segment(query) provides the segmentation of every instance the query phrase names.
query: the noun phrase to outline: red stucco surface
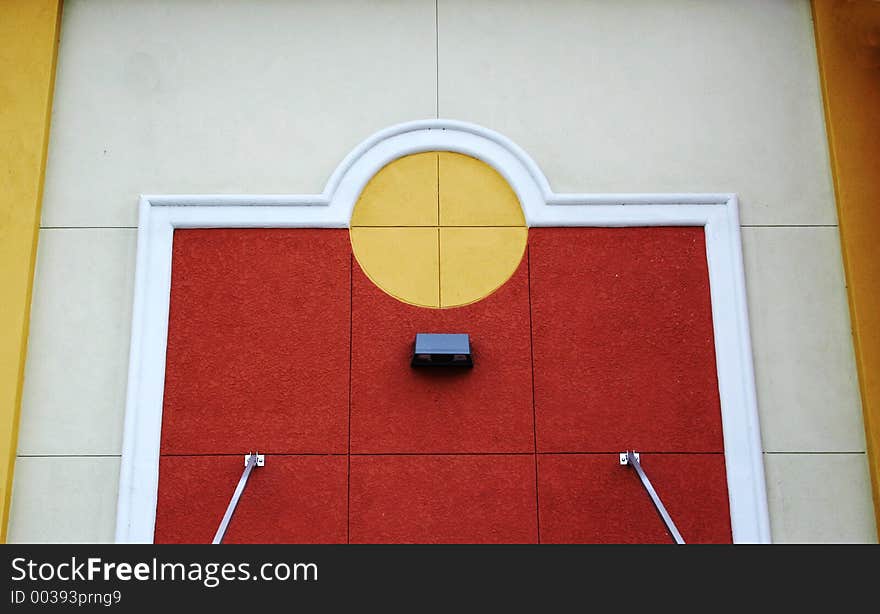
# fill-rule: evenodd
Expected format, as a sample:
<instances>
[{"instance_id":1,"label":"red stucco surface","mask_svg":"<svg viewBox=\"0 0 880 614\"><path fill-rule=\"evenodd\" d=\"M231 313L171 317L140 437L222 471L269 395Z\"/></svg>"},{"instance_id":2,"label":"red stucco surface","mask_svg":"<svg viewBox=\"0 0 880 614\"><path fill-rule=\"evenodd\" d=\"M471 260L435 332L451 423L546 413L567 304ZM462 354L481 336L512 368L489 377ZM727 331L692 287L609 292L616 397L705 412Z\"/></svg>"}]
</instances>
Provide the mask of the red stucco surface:
<instances>
[{"instance_id":1,"label":"red stucco surface","mask_svg":"<svg viewBox=\"0 0 880 614\"><path fill-rule=\"evenodd\" d=\"M366 543L444 543L448 542L487 543L534 542L537 538L537 515L535 509L535 469L532 455L389 455L352 456L351 471L351 541Z\"/></svg>"},{"instance_id":2,"label":"red stucco surface","mask_svg":"<svg viewBox=\"0 0 880 614\"><path fill-rule=\"evenodd\" d=\"M396 300L379 289L356 267L353 281L351 443L353 452L532 452L534 448L533 410L531 396L531 361L527 264L525 260L506 285L483 301L461 308L440 310L416 308ZM430 370L408 368L416 332L468 332L476 365L474 369Z\"/></svg>"},{"instance_id":3,"label":"red stucco surface","mask_svg":"<svg viewBox=\"0 0 880 614\"><path fill-rule=\"evenodd\" d=\"M402 304L374 287L353 261L345 230L183 230L175 233L171 306L156 541L210 541L241 472L243 454L255 448L268 453L266 466L255 470L226 541L289 542L670 542L633 470L619 466L616 453L634 447L688 542L731 541L704 240L702 228L532 228L525 258L511 280L490 297L467 307L438 311ZM408 366L415 332L468 332L476 364L471 371L419 371Z\"/></svg>"},{"instance_id":4,"label":"red stucco surface","mask_svg":"<svg viewBox=\"0 0 880 614\"><path fill-rule=\"evenodd\" d=\"M347 452L350 273L350 249L346 230L307 229L233 230L176 230L174 240L162 446L162 454L218 454L243 452L258 444L266 453Z\"/></svg>"},{"instance_id":5,"label":"red stucco surface","mask_svg":"<svg viewBox=\"0 0 880 614\"><path fill-rule=\"evenodd\" d=\"M268 466L271 470L254 469L224 539L224 543L310 543L345 542L347 533L347 498L348 460L346 455L272 455ZM160 503L157 510L155 541L161 543L210 543L243 470L243 455L210 456L162 456L160 463Z\"/></svg>"},{"instance_id":6,"label":"red stucco surface","mask_svg":"<svg viewBox=\"0 0 880 614\"><path fill-rule=\"evenodd\" d=\"M539 500L542 542L550 543L671 543L662 521L644 490L634 470L619 466L619 454L543 454L538 456ZM732 539L729 515L724 512L728 504L724 460L722 454L641 454L641 463L684 539L693 543L729 543Z\"/></svg>"},{"instance_id":7,"label":"red stucco surface","mask_svg":"<svg viewBox=\"0 0 880 614\"><path fill-rule=\"evenodd\" d=\"M704 233L701 228L534 228L530 234L531 288L535 365L535 402L539 451L617 452L627 449L667 452L723 452L722 437Z\"/></svg>"}]
</instances>

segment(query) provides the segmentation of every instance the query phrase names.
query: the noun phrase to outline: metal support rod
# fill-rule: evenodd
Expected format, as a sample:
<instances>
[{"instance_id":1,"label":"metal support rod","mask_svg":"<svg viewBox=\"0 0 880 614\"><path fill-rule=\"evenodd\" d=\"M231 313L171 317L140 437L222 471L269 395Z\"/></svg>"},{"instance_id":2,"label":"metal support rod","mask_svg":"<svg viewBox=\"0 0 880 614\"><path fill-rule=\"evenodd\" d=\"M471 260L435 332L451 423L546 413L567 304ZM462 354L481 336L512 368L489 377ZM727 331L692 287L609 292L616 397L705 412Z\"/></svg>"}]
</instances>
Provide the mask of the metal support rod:
<instances>
[{"instance_id":1,"label":"metal support rod","mask_svg":"<svg viewBox=\"0 0 880 614\"><path fill-rule=\"evenodd\" d=\"M241 496L246 486L251 473L255 466L264 466L264 456L256 453L245 455L245 468L232 496L222 520L213 539L212 544L220 544L223 539Z\"/></svg>"},{"instance_id":2,"label":"metal support rod","mask_svg":"<svg viewBox=\"0 0 880 614\"><path fill-rule=\"evenodd\" d=\"M673 538L676 544L685 544L684 540L671 517L662 502L640 464L638 452L628 451L620 454L620 463L624 465L631 465L636 471L645 489L649 495L655 507Z\"/></svg>"}]
</instances>

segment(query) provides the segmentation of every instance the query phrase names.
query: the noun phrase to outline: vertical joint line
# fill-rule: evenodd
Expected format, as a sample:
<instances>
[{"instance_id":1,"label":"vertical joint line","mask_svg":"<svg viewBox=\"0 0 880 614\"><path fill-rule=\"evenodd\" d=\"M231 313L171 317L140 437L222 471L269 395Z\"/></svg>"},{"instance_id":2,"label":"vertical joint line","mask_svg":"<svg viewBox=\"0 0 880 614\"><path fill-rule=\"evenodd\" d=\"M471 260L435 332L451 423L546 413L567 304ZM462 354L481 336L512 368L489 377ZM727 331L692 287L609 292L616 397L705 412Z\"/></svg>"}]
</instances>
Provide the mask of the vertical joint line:
<instances>
[{"instance_id":1,"label":"vertical joint line","mask_svg":"<svg viewBox=\"0 0 880 614\"><path fill-rule=\"evenodd\" d=\"M351 480L351 417L352 395L353 326L353 279L354 257L353 252L350 256L350 269L349 292L350 301L349 320L349 352L348 419L347 476L347 509L346 540L347 544L351 542L350 531L350 521L351 517L350 502Z\"/></svg>"},{"instance_id":2,"label":"vertical joint line","mask_svg":"<svg viewBox=\"0 0 880 614\"><path fill-rule=\"evenodd\" d=\"M441 279L442 271L441 257L442 251L440 243L441 239L441 221L440 217L441 213L440 206L440 169L439 158L440 154L439 152L435 154L436 160L436 177L437 199L437 214L438 250L438 307L443 308L442 295L442 283Z\"/></svg>"},{"instance_id":3,"label":"vertical joint line","mask_svg":"<svg viewBox=\"0 0 880 614\"><path fill-rule=\"evenodd\" d=\"M531 287L530 248L527 241L525 252L526 253L527 273L527 291L529 307L530 359L533 418L533 437L535 480L536 522L537 534L537 540L540 545L541 542L540 525L540 510L538 476L537 424L536 417L535 388L535 380L534 375L535 371L534 358L534 344L532 318Z\"/></svg>"}]
</instances>

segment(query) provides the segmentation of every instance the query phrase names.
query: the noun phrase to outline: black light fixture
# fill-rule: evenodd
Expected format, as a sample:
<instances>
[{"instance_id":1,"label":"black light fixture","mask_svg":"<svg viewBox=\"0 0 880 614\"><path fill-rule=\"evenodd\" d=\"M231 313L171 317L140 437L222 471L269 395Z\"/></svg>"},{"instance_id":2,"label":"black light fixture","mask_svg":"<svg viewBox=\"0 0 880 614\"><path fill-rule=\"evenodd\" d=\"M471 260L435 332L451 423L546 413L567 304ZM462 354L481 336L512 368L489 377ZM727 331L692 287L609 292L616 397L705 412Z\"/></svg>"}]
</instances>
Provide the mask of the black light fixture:
<instances>
[{"instance_id":1,"label":"black light fixture","mask_svg":"<svg viewBox=\"0 0 880 614\"><path fill-rule=\"evenodd\" d=\"M472 367L473 363L468 334L424 333L417 333L415 341L411 366L416 367Z\"/></svg>"}]
</instances>

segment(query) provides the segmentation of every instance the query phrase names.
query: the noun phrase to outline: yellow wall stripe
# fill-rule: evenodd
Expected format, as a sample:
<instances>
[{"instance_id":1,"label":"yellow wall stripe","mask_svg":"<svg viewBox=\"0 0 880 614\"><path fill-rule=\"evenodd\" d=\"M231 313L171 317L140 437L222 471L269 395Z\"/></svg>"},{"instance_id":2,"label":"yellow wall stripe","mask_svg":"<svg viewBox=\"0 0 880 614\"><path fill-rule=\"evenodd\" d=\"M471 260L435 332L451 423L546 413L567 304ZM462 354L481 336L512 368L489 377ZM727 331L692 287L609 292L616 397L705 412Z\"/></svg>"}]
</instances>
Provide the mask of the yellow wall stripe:
<instances>
[{"instance_id":1,"label":"yellow wall stripe","mask_svg":"<svg viewBox=\"0 0 880 614\"><path fill-rule=\"evenodd\" d=\"M0 410L0 542L5 542L12 486L26 351L34 266L39 228L43 182L46 160L62 2L58 0L5 0L0 4L0 142L0 255Z\"/></svg>"},{"instance_id":2,"label":"yellow wall stripe","mask_svg":"<svg viewBox=\"0 0 880 614\"><path fill-rule=\"evenodd\" d=\"M880 528L880 112L880 47L871 32L880 31L880 3L870 0L848 2L812 0L813 14L832 170L834 181L857 364L858 368L876 517Z\"/></svg>"}]
</instances>

